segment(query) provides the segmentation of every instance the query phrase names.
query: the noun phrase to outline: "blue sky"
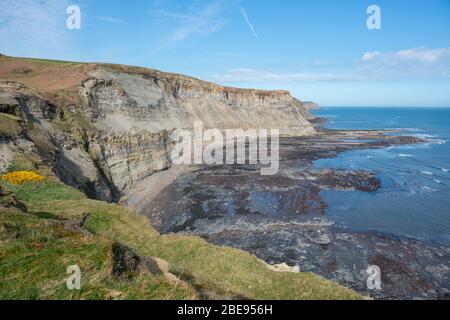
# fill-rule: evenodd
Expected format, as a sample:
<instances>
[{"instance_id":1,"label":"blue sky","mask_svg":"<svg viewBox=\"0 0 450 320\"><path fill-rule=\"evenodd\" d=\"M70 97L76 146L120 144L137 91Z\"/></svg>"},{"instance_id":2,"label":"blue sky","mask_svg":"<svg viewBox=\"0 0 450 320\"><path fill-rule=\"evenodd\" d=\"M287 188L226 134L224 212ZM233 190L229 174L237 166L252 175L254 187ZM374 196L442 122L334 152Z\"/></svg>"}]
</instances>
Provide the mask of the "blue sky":
<instances>
[{"instance_id":1,"label":"blue sky","mask_svg":"<svg viewBox=\"0 0 450 320\"><path fill-rule=\"evenodd\" d=\"M109 62L136 65L186 74L225 85L269 89L286 89L301 100L312 100L324 105L335 106L450 106L450 0L409 1L403 0L276 0L202 0L155 0L151 1L87 0L72 1L62 0L0 0L0 52L9 55L81 61ZM381 8L381 30L370 30L366 27L367 7L373 3ZM69 30L66 26L68 5L78 5L81 10L81 30Z\"/></svg>"}]
</instances>

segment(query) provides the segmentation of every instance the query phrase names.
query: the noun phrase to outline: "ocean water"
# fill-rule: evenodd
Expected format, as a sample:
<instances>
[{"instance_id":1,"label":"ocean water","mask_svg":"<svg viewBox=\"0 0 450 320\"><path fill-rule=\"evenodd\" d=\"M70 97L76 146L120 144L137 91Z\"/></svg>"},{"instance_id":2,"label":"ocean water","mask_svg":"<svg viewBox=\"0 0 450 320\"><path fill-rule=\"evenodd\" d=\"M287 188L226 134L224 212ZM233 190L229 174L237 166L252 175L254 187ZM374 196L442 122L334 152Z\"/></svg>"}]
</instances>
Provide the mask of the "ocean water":
<instances>
[{"instance_id":1,"label":"ocean water","mask_svg":"<svg viewBox=\"0 0 450 320\"><path fill-rule=\"evenodd\" d=\"M428 143L417 145L410 145L374 150L361 150L342 153L337 158L317 160L314 165L319 168L335 168L353 170L359 169L373 171L381 181L382 187L375 192L369 193L354 191L322 191L322 195L327 203L327 214L340 226L357 230L369 230L396 235L405 236L442 243L450 244L450 108L325 108L315 111L314 114L329 119L326 127L336 129L401 129L400 134L416 136L426 139Z\"/></svg>"}]
</instances>

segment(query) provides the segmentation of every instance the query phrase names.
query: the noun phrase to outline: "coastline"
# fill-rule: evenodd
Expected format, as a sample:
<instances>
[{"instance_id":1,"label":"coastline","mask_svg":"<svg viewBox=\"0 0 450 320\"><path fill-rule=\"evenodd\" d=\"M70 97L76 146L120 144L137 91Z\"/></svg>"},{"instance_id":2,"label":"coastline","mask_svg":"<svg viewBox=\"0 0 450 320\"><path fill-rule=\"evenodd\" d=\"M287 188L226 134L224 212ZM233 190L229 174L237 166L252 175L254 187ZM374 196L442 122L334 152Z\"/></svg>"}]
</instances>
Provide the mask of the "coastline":
<instances>
[{"instance_id":1,"label":"coastline","mask_svg":"<svg viewBox=\"0 0 450 320\"><path fill-rule=\"evenodd\" d=\"M156 196L151 188L153 201L144 204L140 200L138 206L128 202L137 212L148 217L154 227L163 234L170 233L197 235L214 244L230 246L250 252L270 265L286 265L291 269L312 272L351 288L363 295L379 299L423 298L428 299L447 298L450 292L445 266L450 255L450 247L426 242L368 231L349 230L336 225L325 214L326 204L320 196L320 190L359 190L365 192L372 192L380 188L380 183L372 173L365 171L348 171L329 169L315 169L312 164L314 160L334 157L348 150L360 150L426 142L414 137L387 135L398 130L333 130L320 127L326 120L319 119L316 123L317 135L306 137L284 137L280 143L280 173L273 177L260 177L256 168L247 165L206 167L200 166L183 171L178 169L176 177L169 171L163 174L170 176L170 182ZM370 291L366 288L367 266L375 264L383 268L385 286L382 291ZM432 256L425 264L418 265L414 262Z\"/></svg>"},{"instance_id":2,"label":"coastline","mask_svg":"<svg viewBox=\"0 0 450 320\"><path fill-rule=\"evenodd\" d=\"M121 66L99 65L64 65L25 61L13 58L1 58L5 80L1 84L3 146L8 155L2 163L4 170L34 169L53 182L39 187L54 189L55 202L50 196L17 197L38 213L51 210L51 217L78 217L71 223L82 226L86 220L92 231L101 230L114 241L121 234L123 245L140 246L144 256L156 256L182 267L188 265L201 278L209 278L209 265L214 263L223 273L212 281L224 286L229 280L227 274L230 264L245 268L236 281L240 289L241 281L261 281L247 277L254 269L241 263L256 257L271 265L299 271L298 278L313 276L310 272L335 281L325 282L331 285L341 284L378 299L418 298L440 299L449 298L449 247L340 228L326 214L327 203L320 193L324 190L358 191L368 193L380 190L381 182L373 172L366 170L344 170L315 167L314 161L333 158L347 151L377 149L421 143L427 141L418 137L397 135L401 130L332 130L321 127L325 120L312 117L299 101L284 91L258 92L212 86L181 76L166 74L162 80L160 72ZM265 176L260 175L261 165L207 166L173 167L169 156L173 144L169 137L170 130L190 124L196 120L206 121L205 127L279 128L280 123L289 136L282 133L280 147L281 167L277 175ZM383 266L384 291L367 292L367 267L373 264ZM193 244L191 253L197 254L199 247L226 255L232 246L243 258L229 263L228 258L216 260L203 253L185 260L185 249ZM80 98L81 104L65 105L56 92L69 89L72 98ZM80 78L81 85L75 81L60 86L61 69ZM148 218L137 217L125 207L113 204L117 199ZM18 67L36 68L30 75L17 76ZM285 296L298 297L297 282ZM45 74L45 79L36 84L33 74ZM166 248L174 236L179 240L172 248L178 251ZM280 275L267 275L266 284L273 287L272 279ZM319 291L319 297L330 297L331 291ZM73 199L72 207L66 208L63 199ZM50 217L39 217L45 228ZM7 202L16 196L6 191ZM123 224L122 217L129 222L133 228ZM54 79L58 87L48 87ZM13 187L19 194L23 187ZM78 189L76 195L68 185ZM263 266L261 273L270 271ZM224 119L216 118L218 112ZM36 191L27 190L34 196Z\"/></svg>"}]
</instances>

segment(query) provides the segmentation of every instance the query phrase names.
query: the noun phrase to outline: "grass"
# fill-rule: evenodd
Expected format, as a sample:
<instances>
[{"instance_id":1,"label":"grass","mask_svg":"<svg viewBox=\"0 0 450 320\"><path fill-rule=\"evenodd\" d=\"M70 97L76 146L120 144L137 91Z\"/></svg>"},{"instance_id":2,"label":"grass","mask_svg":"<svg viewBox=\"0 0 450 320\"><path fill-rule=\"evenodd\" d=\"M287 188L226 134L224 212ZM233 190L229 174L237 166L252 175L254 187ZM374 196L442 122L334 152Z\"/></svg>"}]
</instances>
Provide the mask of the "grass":
<instances>
[{"instance_id":1,"label":"grass","mask_svg":"<svg viewBox=\"0 0 450 320\"><path fill-rule=\"evenodd\" d=\"M11 137L19 135L22 130L22 128L20 124L20 118L16 117L16 116L4 113L0 113L0 137L4 136L9 137Z\"/></svg>"},{"instance_id":2,"label":"grass","mask_svg":"<svg viewBox=\"0 0 450 320\"><path fill-rule=\"evenodd\" d=\"M195 297L195 290L189 287L175 286L162 277L158 277L145 274L139 274L131 281L111 278L111 250L112 242L105 238L99 237L83 237L75 233L71 233L59 227L49 227L45 220L33 214L25 214L15 211L0 214L0 223L4 229L0 237L0 299L105 299L113 297L112 293L120 293L119 298L137 298L150 297L160 299L187 299ZM69 290L65 283L68 276L66 272L67 267L75 264L80 267L82 274L81 290ZM146 294L149 288L153 288L151 294Z\"/></svg>"},{"instance_id":3,"label":"grass","mask_svg":"<svg viewBox=\"0 0 450 320\"><path fill-rule=\"evenodd\" d=\"M79 64L82 62L77 62L60 60L44 59L38 58L20 57L16 57L4 56L0 55L0 58L5 59L21 60L33 62L42 64L53 65L61 65L59 64L72 65Z\"/></svg>"},{"instance_id":4,"label":"grass","mask_svg":"<svg viewBox=\"0 0 450 320\"><path fill-rule=\"evenodd\" d=\"M115 291L120 299L180 299L226 297L243 297L255 299L356 299L361 298L355 292L310 273L279 273L271 271L257 258L240 250L212 245L197 237L176 235L161 235L152 228L147 219L122 206L88 199L79 191L55 181L47 181L14 186L0 182L15 193L17 198L27 205L29 214L0 210L0 299L106 299ZM119 242L133 248L136 253L142 256L158 257L169 262L171 272L185 281L183 285L175 285L163 277L142 273L130 280L116 279L111 276L111 248L113 242ZM91 213L84 226L95 235L87 238L51 225L53 221L80 217L86 212ZM83 274L82 290L69 291L65 286L66 268L73 263L79 265Z\"/></svg>"},{"instance_id":5,"label":"grass","mask_svg":"<svg viewBox=\"0 0 450 320\"><path fill-rule=\"evenodd\" d=\"M57 200L78 200L85 199L85 195L80 191L62 184L60 182L49 180L39 182L32 182L26 183L22 185L15 185L2 181L2 184L7 188L15 192L17 198L23 201L31 203L35 203L41 201L47 201L51 202Z\"/></svg>"},{"instance_id":6,"label":"grass","mask_svg":"<svg viewBox=\"0 0 450 320\"><path fill-rule=\"evenodd\" d=\"M34 160L36 159L33 155L29 154L21 153L18 152L14 154L14 156L13 161L9 164L8 168L8 172L20 171L24 170L28 170L32 171L37 169L39 167L38 166Z\"/></svg>"}]
</instances>

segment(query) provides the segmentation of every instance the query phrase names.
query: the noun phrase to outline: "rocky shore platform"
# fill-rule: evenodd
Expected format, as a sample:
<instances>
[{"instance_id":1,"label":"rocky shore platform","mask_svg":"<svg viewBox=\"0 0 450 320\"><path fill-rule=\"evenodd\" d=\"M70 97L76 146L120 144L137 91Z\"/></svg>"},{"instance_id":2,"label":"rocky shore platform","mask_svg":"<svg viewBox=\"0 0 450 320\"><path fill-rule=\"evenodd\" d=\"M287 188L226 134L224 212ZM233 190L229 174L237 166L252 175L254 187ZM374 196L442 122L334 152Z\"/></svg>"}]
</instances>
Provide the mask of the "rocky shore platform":
<instances>
[{"instance_id":1,"label":"rocky shore platform","mask_svg":"<svg viewBox=\"0 0 450 320\"><path fill-rule=\"evenodd\" d=\"M352 288L365 295L378 299L450 299L450 247L421 241L372 232L360 232L339 227L325 214L326 204L321 197L321 190L359 190L365 192L373 192L382 187L375 175L367 171L350 171L314 168L313 161L324 158L331 158L342 152L359 149L385 148L396 145L422 143L418 138L392 134L388 131L349 131L318 129L318 135L303 137L289 137L280 139L280 169L277 175L261 177L259 165L194 166L188 168L174 167L143 182L126 200L127 204L148 217L153 225L162 233L178 233L195 234L214 244L229 246L245 250L272 265L285 263L295 270L312 272ZM379 266L381 273L381 290L369 290L367 284L367 268L372 265Z\"/></svg>"}]
</instances>

